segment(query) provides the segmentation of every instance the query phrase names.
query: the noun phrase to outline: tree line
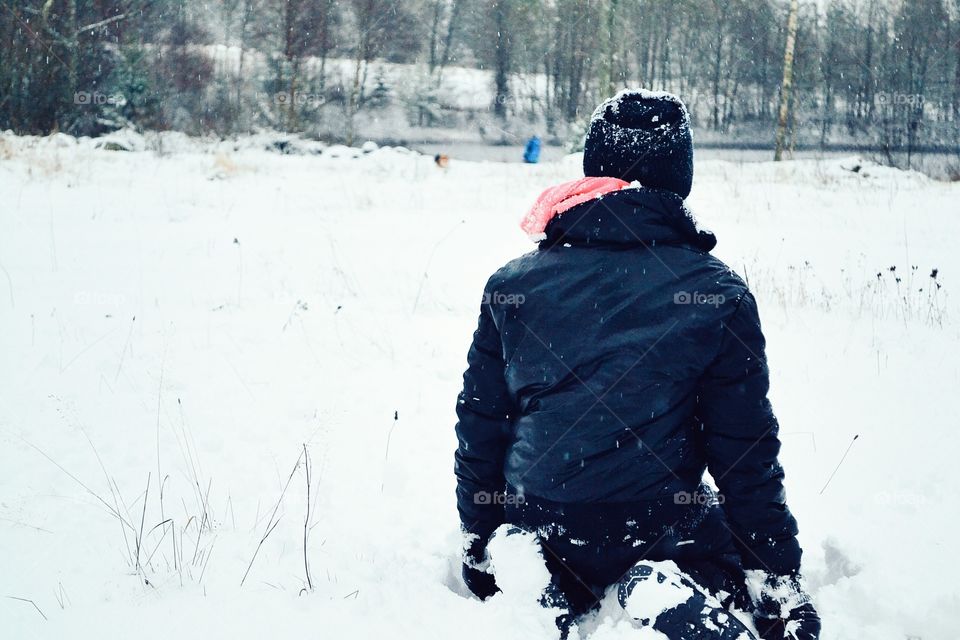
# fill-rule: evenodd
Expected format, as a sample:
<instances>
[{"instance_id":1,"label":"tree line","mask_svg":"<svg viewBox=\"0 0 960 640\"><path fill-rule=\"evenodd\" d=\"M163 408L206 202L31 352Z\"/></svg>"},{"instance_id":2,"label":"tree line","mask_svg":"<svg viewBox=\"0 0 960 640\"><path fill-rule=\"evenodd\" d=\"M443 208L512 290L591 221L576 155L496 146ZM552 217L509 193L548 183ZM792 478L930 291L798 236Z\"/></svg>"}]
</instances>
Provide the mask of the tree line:
<instances>
[{"instance_id":1,"label":"tree line","mask_svg":"<svg viewBox=\"0 0 960 640\"><path fill-rule=\"evenodd\" d=\"M772 140L780 113L789 4L787 0L225 0L194 4L179 0L0 0L0 128L23 133L67 132L92 136L124 126L226 135L262 128L314 132L353 141L358 117L393 106L410 126L463 128L475 125L513 130L534 128L558 140L581 130L595 103L626 85L674 91L687 100L700 140ZM960 0L809 0L798 4L787 115L789 144L823 144L850 140L894 149L957 146L960 117ZM466 109L449 98L458 91L452 69L485 69L489 98L480 108ZM384 74L378 63L406 64L414 71L400 79Z\"/></svg>"}]
</instances>

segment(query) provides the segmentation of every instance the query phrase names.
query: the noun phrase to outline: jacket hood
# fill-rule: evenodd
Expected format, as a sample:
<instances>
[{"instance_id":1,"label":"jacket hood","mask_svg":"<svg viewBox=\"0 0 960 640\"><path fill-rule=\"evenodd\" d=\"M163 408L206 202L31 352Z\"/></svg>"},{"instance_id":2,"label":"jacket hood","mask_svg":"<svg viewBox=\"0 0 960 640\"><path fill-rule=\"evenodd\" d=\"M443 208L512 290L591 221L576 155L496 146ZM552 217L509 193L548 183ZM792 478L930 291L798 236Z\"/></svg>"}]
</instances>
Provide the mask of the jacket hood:
<instances>
[{"instance_id":1,"label":"jacket hood","mask_svg":"<svg viewBox=\"0 0 960 640\"><path fill-rule=\"evenodd\" d=\"M540 243L540 248L545 249L560 244L605 246L614 245L651 247L658 244L688 246L707 253L716 246L717 240L713 233L698 228L692 214L677 194L666 190L641 187L629 187L607 193L601 197L581 202L559 213L545 227L545 238Z\"/></svg>"},{"instance_id":2,"label":"jacket hood","mask_svg":"<svg viewBox=\"0 0 960 640\"><path fill-rule=\"evenodd\" d=\"M545 238L545 229L554 217L579 204L599 198L606 194L629 186L630 182L610 177L586 177L555 185L543 191L521 221L521 227L533 241L538 242Z\"/></svg>"}]
</instances>

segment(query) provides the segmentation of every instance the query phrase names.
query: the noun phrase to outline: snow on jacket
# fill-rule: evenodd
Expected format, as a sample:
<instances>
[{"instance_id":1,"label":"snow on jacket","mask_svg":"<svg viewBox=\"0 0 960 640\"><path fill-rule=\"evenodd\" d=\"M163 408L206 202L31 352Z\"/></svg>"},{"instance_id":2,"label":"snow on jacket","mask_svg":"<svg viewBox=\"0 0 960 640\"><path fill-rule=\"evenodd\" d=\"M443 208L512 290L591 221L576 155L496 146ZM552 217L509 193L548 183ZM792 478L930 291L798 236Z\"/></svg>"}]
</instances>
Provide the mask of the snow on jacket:
<instances>
[{"instance_id":1,"label":"snow on jacket","mask_svg":"<svg viewBox=\"0 0 960 640\"><path fill-rule=\"evenodd\" d=\"M675 514L648 513L645 505L683 502L696 493L707 469L717 484L728 529L745 566L784 574L798 569L800 560L796 523L785 502L777 422L767 398L768 372L756 302L743 281L709 252L717 243L713 234L698 229L679 197L669 191L612 185L609 192L561 211L550 221L537 250L508 263L488 280L458 403L456 469L458 506L464 529L483 538L505 521L504 493L516 492L534 501L624 510L624 504L636 503L637 516L650 524Z\"/></svg>"}]
</instances>

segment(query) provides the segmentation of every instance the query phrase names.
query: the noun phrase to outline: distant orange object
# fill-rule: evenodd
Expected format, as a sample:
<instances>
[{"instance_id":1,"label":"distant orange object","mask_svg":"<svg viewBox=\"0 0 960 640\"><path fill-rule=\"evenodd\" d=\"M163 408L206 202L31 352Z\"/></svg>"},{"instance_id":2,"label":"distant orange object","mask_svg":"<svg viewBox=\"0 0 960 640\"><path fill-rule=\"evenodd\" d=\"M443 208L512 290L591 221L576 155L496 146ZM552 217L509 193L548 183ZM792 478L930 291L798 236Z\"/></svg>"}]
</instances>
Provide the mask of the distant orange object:
<instances>
[{"instance_id":1,"label":"distant orange object","mask_svg":"<svg viewBox=\"0 0 960 640\"><path fill-rule=\"evenodd\" d=\"M436 154L434 158L435 163L438 167L446 169L449 165L450 159L448 155L444 154Z\"/></svg>"}]
</instances>

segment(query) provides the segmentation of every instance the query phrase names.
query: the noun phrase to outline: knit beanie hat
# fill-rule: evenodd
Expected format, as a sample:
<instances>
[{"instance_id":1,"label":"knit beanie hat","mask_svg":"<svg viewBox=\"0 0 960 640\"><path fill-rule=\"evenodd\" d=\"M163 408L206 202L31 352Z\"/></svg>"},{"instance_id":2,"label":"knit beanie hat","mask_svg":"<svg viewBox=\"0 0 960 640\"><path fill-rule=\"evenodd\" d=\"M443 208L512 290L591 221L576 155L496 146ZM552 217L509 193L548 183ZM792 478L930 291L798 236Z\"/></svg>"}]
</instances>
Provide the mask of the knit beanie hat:
<instances>
[{"instance_id":1,"label":"knit beanie hat","mask_svg":"<svg viewBox=\"0 0 960 640\"><path fill-rule=\"evenodd\" d=\"M626 89L600 104L592 115L590 126L584 145L583 169L586 177L614 177L630 182L637 181L646 187L665 189L685 199L690 193L693 174L693 152L688 113L684 104L679 97L669 93Z\"/></svg>"}]
</instances>

